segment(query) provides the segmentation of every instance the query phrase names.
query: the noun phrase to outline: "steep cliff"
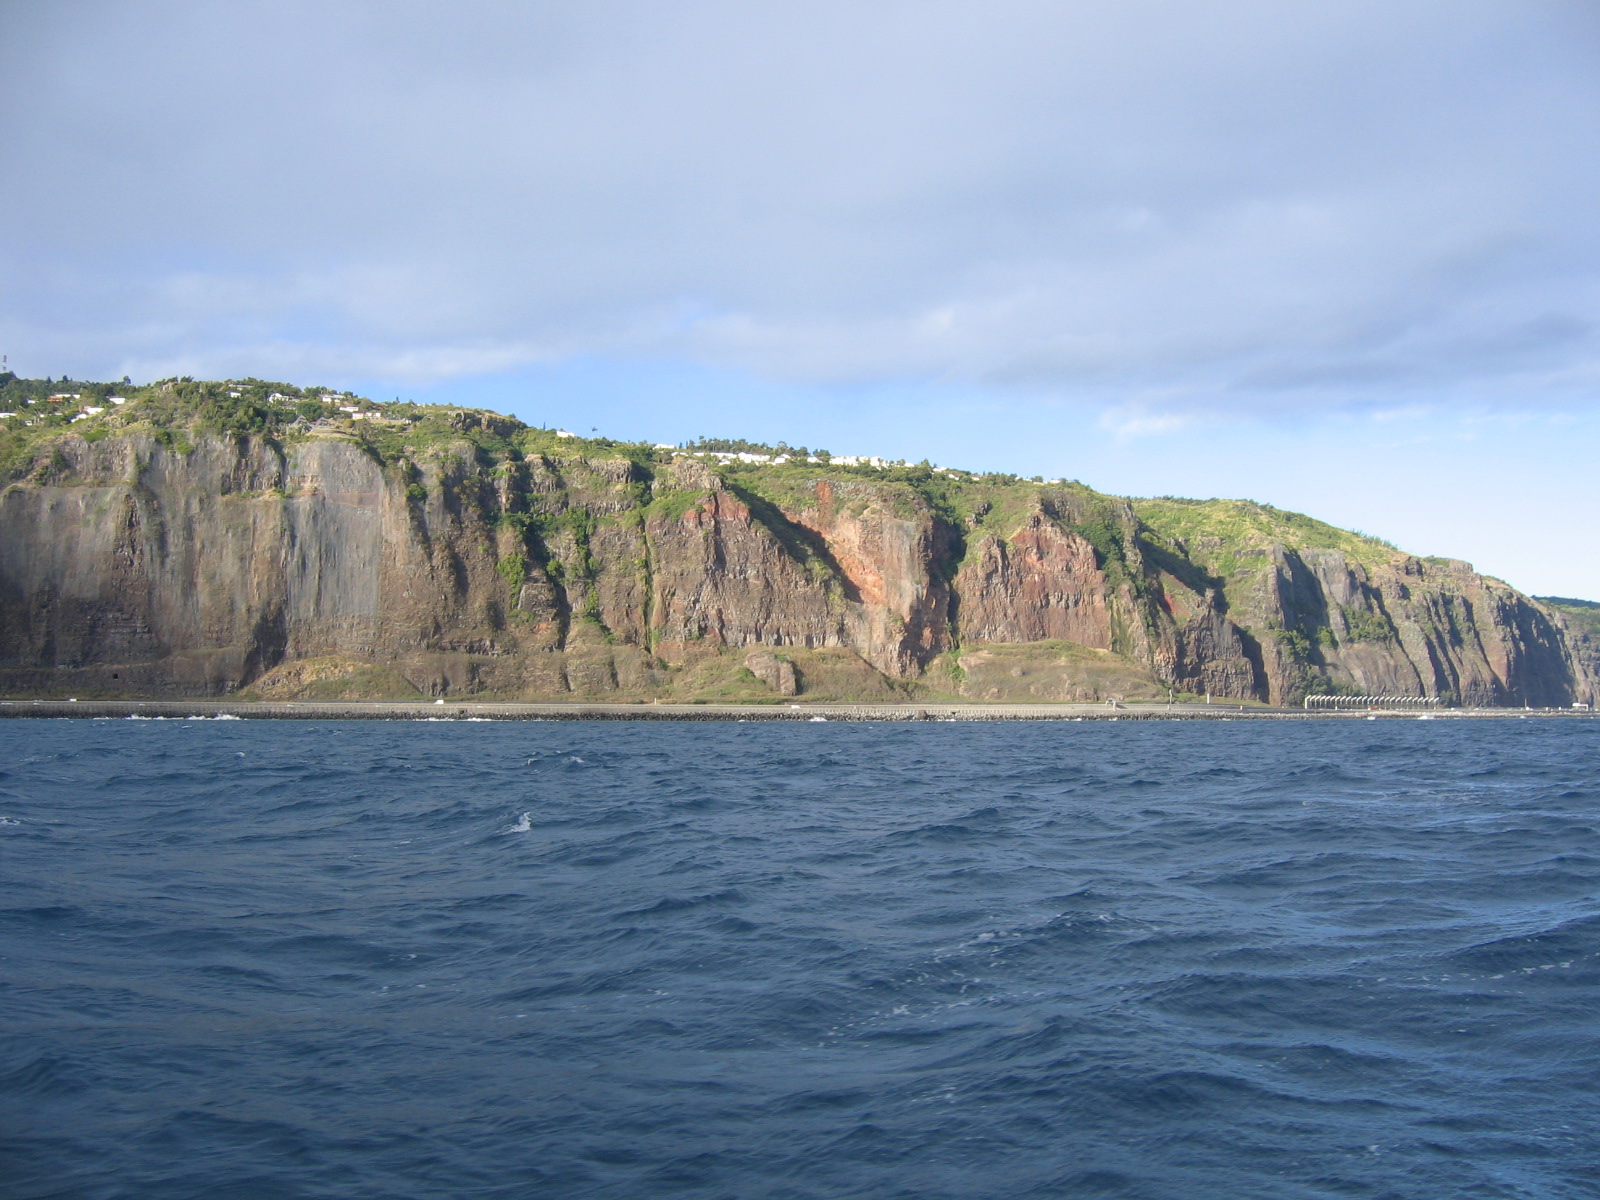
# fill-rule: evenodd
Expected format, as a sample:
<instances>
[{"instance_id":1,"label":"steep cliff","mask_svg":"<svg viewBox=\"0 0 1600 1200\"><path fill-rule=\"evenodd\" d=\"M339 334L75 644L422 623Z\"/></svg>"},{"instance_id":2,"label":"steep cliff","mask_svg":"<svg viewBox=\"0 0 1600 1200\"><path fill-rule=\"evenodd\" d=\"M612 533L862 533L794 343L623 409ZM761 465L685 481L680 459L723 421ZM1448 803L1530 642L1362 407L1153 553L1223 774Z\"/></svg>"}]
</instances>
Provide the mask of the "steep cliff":
<instances>
[{"instance_id":1,"label":"steep cliff","mask_svg":"<svg viewBox=\"0 0 1600 1200\"><path fill-rule=\"evenodd\" d=\"M1560 615L1564 622L1569 652L1591 680L1600 681L1600 603L1579 599L1560 597L1535 597L1542 605Z\"/></svg>"},{"instance_id":2,"label":"steep cliff","mask_svg":"<svg viewBox=\"0 0 1600 1200\"><path fill-rule=\"evenodd\" d=\"M1151 540L1207 573L1214 588L1229 599L1229 617L1252 648L1261 695L1275 702L1293 701L1308 693L1333 692L1440 697L1451 703L1564 705L1591 697L1596 678L1563 614L1456 560L1414 557L1382 543L1304 517L1241 501L1190 501L1162 499L1137 504Z\"/></svg>"},{"instance_id":3,"label":"steep cliff","mask_svg":"<svg viewBox=\"0 0 1600 1200\"><path fill-rule=\"evenodd\" d=\"M101 410L72 420L26 381L0 380L0 402L20 414L0 426L0 690L13 694L479 695L632 699L1140 698L1179 693L1283 702L1317 691L1434 695L1467 703L1566 704L1592 695L1594 660L1560 613L1458 563L1410 557L1373 540L1245 502L1125 501L1074 484L800 459L757 462L576 438L474 410L387 406L276 385L168 383L70 402Z\"/></svg>"}]
</instances>

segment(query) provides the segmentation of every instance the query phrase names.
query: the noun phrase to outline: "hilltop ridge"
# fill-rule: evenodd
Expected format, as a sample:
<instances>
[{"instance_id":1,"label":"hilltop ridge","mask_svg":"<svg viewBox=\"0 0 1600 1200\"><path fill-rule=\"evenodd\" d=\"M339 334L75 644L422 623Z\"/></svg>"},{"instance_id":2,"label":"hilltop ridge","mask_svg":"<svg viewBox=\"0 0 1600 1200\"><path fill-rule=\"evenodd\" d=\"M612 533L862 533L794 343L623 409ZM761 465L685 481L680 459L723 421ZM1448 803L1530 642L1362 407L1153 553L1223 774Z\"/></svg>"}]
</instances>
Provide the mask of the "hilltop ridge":
<instances>
[{"instance_id":1,"label":"hilltop ridge","mask_svg":"<svg viewBox=\"0 0 1600 1200\"><path fill-rule=\"evenodd\" d=\"M677 447L584 436L465 406L378 403L346 392L253 380L102 384L0 377L0 527L0 689L14 694L372 696L749 700L938 698L992 700L1155 698L1175 694L1290 703L1314 693L1421 695L1449 702L1563 704L1592 699L1596 666L1592 636L1568 607L1534 600L1458 561L1415 557L1379 540L1251 501L1117 498L1081 484L722 439Z\"/></svg>"}]
</instances>

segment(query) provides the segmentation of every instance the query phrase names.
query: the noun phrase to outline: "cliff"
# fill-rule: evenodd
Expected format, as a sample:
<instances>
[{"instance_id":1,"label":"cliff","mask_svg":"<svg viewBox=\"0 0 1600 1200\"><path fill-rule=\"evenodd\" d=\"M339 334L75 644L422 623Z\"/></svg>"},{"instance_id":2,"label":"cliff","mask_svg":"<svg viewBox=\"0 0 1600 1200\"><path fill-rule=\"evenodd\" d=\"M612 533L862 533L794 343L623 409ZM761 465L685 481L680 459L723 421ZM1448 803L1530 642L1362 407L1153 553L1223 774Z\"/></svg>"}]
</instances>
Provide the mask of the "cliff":
<instances>
[{"instance_id":1,"label":"cliff","mask_svg":"<svg viewBox=\"0 0 1600 1200\"><path fill-rule=\"evenodd\" d=\"M0 422L0 684L5 694L558 697L623 699L1162 698L1170 692L1292 704L1311 691L1427 695L1465 703L1563 705L1593 696L1596 659L1564 613L1451 561L1418 558L1310 519L1239 501L1120 500L1082 486L909 467L676 451L582 439L473 410L385 405L271 384L170 382L139 389L74 384L75 399L49 401L48 384L4 379L0 402L19 415Z\"/></svg>"},{"instance_id":2,"label":"cliff","mask_svg":"<svg viewBox=\"0 0 1600 1200\"><path fill-rule=\"evenodd\" d=\"M1543 606L1559 614L1563 619L1570 653L1591 680L1600 680L1600 602L1560 597L1536 597Z\"/></svg>"}]
</instances>

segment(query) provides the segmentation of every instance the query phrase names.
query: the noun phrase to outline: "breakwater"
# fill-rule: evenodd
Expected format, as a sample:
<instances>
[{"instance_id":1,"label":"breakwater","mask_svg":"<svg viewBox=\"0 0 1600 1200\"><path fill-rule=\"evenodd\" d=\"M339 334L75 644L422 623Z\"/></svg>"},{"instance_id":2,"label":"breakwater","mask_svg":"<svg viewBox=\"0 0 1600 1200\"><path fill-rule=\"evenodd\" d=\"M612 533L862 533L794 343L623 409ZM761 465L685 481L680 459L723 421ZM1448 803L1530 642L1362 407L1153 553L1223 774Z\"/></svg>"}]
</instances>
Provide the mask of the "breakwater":
<instances>
[{"instance_id":1,"label":"breakwater","mask_svg":"<svg viewBox=\"0 0 1600 1200\"><path fill-rule=\"evenodd\" d=\"M1414 710L1384 709L1335 711L1233 704L914 704L828 703L768 705L553 703L473 701L411 702L393 701L73 700L0 700L0 718L169 719L601 721L834 721L857 722L906 721L986 721L1268 720L1453 719L1593 719L1587 710L1490 708L1446 709L1419 714Z\"/></svg>"}]
</instances>

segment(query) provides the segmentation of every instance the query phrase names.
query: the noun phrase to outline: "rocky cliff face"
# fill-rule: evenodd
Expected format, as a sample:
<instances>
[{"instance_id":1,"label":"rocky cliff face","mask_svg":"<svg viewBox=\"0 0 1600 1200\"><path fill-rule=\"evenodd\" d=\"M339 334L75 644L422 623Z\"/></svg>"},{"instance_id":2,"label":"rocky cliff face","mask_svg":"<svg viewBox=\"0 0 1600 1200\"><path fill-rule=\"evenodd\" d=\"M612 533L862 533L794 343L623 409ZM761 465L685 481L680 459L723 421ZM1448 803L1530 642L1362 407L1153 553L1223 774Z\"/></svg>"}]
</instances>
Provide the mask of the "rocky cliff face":
<instances>
[{"instance_id":1,"label":"rocky cliff face","mask_svg":"<svg viewBox=\"0 0 1600 1200\"><path fill-rule=\"evenodd\" d=\"M1566 705L1593 697L1597 676L1563 614L1458 561L1410 556L1381 543L1298 516L1236 501L1152 501L1139 506L1151 525L1151 540L1181 554L1204 573L1228 602L1228 616L1245 638L1256 669L1256 692L1273 702L1292 702L1309 693L1427 696L1473 705ZM1232 537L1214 535L1223 526Z\"/></svg>"},{"instance_id":2,"label":"rocky cliff face","mask_svg":"<svg viewBox=\"0 0 1600 1200\"><path fill-rule=\"evenodd\" d=\"M1369 569L1332 550L1294 552L1274 546L1270 565L1247 592L1243 606L1258 626L1271 631L1300 631L1300 637L1267 636L1261 645L1269 693L1281 698L1319 678L1367 694L1443 696L1474 704L1565 704L1592 687L1582 664L1572 658L1558 618L1504 584L1478 575L1465 563L1404 556Z\"/></svg>"},{"instance_id":3,"label":"rocky cliff face","mask_svg":"<svg viewBox=\"0 0 1600 1200\"><path fill-rule=\"evenodd\" d=\"M382 441L345 426L285 439L201 434L180 445L132 422L94 441L66 432L32 458L0 495L0 689L15 694L381 694L701 698L949 696L1088 699L1181 692L1284 702L1318 690L1418 695L1481 703L1565 704L1590 697L1594 680L1558 613L1461 564L1270 536L1198 537L1177 518L1075 487L829 469L720 471L693 457L574 444L487 415L457 413L435 422L434 436Z\"/></svg>"},{"instance_id":4,"label":"rocky cliff face","mask_svg":"<svg viewBox=\"0 0 1600 1200\"><path fill-rule=\"evenodd\" d=\"M1551 597L1536 598L1542 607L1560 614L1565 628L1565 643L1571 655L1591 680L1600 681L1600 603L1571 598Z\"/></svg>"}]
</instances>

